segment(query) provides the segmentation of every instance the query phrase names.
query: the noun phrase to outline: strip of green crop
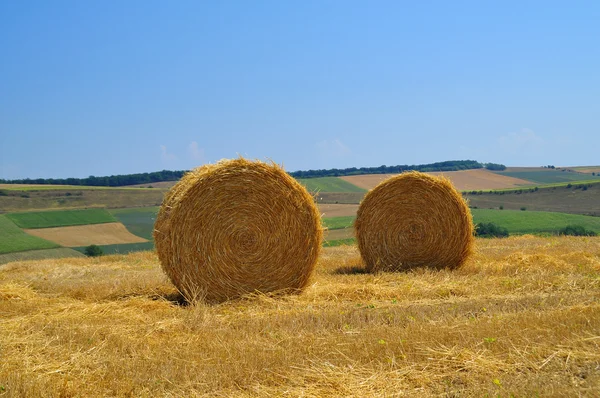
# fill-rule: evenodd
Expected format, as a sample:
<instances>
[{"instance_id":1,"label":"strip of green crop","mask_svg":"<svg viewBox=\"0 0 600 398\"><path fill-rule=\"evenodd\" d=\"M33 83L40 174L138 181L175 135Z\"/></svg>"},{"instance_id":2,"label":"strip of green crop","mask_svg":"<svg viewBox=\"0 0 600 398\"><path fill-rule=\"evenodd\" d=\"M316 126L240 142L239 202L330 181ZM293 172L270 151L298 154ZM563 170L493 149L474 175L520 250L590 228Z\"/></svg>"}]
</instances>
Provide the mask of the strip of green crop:
<instances>
[{"instance_id":1,"label":"strip of green crop","mask_svg":"<svg viewBox=\"0 0 600 398\"><path fill-rule=\"evenodd\" d=\"M34 212L23 212L6 214L6 216L21 228L29 229L57 227L117 222L116 218L114 217L104 209L82 209L80 210L61 210Z\"/></svg>"},{"instance_id":2,"label":"strip of green crop","mask_svg":"<svg viewBox=\"0 0 600 398\"><path fill-rule=\"evenodd\" d=\"M0 254L32 250L54 248L61 246L57 244L28 234L23 231L9 219L4 215L0 215Z\"/></svg>"}]
</instances>

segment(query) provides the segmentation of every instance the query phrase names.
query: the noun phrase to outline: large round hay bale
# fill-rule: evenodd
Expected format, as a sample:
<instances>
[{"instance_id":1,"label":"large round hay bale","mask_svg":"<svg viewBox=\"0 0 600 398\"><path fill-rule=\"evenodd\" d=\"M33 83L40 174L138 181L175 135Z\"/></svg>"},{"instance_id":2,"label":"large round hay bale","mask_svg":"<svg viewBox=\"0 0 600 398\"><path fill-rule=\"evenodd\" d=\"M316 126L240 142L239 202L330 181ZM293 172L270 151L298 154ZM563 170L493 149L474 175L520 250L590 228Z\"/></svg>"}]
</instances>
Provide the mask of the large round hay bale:
<instances>
[{"instance_id":1,"label":"large round hay bale","mask_svg":"<svg viewBox=\"0 0 600 398\"><path fill-rule=\"evenodd\" d=\"M473 226L471 213L465 201L449 180L443 177L435 177L419 172L408 172L387 179L367 193L359 207L355 224L355 231L361 255L369 271L404 270L416 267L447 268L453 269L462 265L472 252L473 242Z\"/></svg>"},{"instance_id":2,"label":"large round hay bale","mask_svg":"<svg viewBox=\"0 0 600 398\"><path fill-rule=\"evenodd\" d=\"M319 214L313 198L306 189L277 165L240 158L203 166L186 174L166 195L157 217L154 234L156 248L163 270L188 301L200 299L216 302L254 292L301 291L309 281L321 247L323 234Z\"/></svg>"}]
</instances>

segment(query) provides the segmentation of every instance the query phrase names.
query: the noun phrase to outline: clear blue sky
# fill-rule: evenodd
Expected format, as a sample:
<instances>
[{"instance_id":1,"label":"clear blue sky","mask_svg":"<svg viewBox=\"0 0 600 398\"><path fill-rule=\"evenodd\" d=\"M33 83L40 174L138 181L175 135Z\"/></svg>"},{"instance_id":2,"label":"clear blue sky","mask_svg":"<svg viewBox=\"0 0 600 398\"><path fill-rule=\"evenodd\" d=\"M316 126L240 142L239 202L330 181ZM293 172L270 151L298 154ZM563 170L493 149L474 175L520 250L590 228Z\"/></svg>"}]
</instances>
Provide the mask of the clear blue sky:
<instances>
[{"instance_id":1,"label":"clear blue sky","mask_svg":"<svg viewBox=\"0 0 600 398\"><path fill-rule=\"evenodd\" d=\"M600 2L506 1L145 1L4 1L0 2L0 178L81 177L189 168L238 155L283 163L287 170L426 163L459 158L515 165L600 165Z\"/></svg>"}]
</instances>

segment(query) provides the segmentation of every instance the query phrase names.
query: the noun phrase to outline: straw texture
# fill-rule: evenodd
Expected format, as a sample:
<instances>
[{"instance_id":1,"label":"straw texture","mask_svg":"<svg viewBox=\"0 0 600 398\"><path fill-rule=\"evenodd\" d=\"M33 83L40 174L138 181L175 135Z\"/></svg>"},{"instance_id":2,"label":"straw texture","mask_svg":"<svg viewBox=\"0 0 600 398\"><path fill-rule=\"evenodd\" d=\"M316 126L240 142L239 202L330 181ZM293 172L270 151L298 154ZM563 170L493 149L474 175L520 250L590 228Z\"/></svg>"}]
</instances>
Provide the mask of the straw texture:
<instances>
[{"instance_id":1,"label":"straw texture","mask_svg":"<svg viewBox=\"0 0 600 398\"><path fill-rule=\"evenodd\" d=\"M174 284L189 301L200 299L219 302L253 292L299 291L307 285L313 271L321 246L323 234L319 213L312 197L307 190L277 165L240 158L203 166L186 174L166 195L157 217L154 234L156 248L163 269Z\"/></svg>"},{"instance_id":2,"label":"straw texture","mask_svg":"<svg viewBox=\"0 0 600 398\"><path fill-rule=\"evenodd\" d=\"M448 268L453 269L462 265L472 252L474 239L471 213L465 201L449 180L443 177L435 177L419 172L409 172L387 179L371 190L360 204L355 223L355 231L360 252L368 271L408 270L415 267Z\"/></svg>"}]
</instances>

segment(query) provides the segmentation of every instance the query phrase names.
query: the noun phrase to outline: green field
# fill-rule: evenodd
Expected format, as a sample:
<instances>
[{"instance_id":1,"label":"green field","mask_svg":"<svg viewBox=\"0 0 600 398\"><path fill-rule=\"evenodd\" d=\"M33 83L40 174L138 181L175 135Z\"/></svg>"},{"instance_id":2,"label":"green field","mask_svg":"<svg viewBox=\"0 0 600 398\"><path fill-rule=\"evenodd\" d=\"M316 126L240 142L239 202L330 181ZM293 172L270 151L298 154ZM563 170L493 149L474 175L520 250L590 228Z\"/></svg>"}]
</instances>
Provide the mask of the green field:
<instances>
[{"instance_id":1,"label":"green field","mask_svg":"<svg viewBox=\"0 0 600 398\"><path fill-rule=\"evenodd\" d=\"M323 247L333 247L345 245L352 245L356 244L356 239L354 238L345 238L347 239L342 239L326 241L323 242Z\"/></svg>"},{"instance_id":2,"label":"green field","mask_svg":"<svg viewBox=\"0 0 600 398\"><path fill-rule=\"evenodd\" d=\"M21 252L2 254L0 254L0 264L5 264L10 262L19 261L36 260L56 258L85 257L81 252L68 248L64 248L60 248L36 250L32 250Z\"/></svg>"},{"instance_id":3,"label":"green field","mask_svg":"<svg viewBox=\"0 0 600 398\"><path fill-rule=\"evenodd\" d=\"M367 191L365 190L337 177L322 177L320 178L297 179L299 182L306 187L309 191L314 192L349 192L362 193Z\"/></svg>"},{"instance_id":4,"label":"green field","mask_svg":"<svg viewBox=\"0 0 600 398\"><path fill-rule=\"evenodd\" d=\"M510 234L526 234L555 233L561 229L569 225L581 225L587 230L591 230L600 234L600 217L596 217L572 214L552 212L536 211L504 210L484 209L471 209L473 216L474 224L492 222L502 227L507 228ZM331 229L351 228L355 218L354 216L349 216L345 217L335 217L323 219L324 225Z\"/></svg>"},{"instance_id":5,"label":"green field","mask_svg":"<svg viewBox=\"0 0 600 398\"><path fill-rule=\"evenodd\" d=\"M119 254L126 254L131 252L144 251L154 250L154 242L144 242L142 243L119 244L109 245L98 245L102 250L104 255ZM75 247L73 249L81 253L85 252L86 247Z\"/></svg>"},{"instance_id":6,"label":"green field","mask_svg":"<svg viewBox=\"0 0 600 398\"><path fill-rule=\"evenodd\" d=\"M503 175L528 180L540 184L566 183L571 182L584 181L592 179L594 178L589 174L548 169L543 169L541 170L519 171L496 171L495 173ZM600 180L599 176L597 180Z\"/></svg>"},{"instance_id":7,"label":"green field","mask_svg":"<svg viewBox=\"0 0 600 398\"><path fill-rule=\"evenodd\" d=\"M492 222L502 227L507 228L510 234L524 234L555 233L559 230L569 225L581 225L587 230L591 230L600 234L600 217L585 216L583 215L552 212L534 211L505 210L485 209L472 209L473 218L475 223L483 223Z\"/></svg>"},{"instance_id":8,"label":"green field","mask_svg":"<svg viewBox=\"0 0 600 398\"><path fill-rule=\"evenodd\" d=\"M354 216L342 216L340 217L336 217L322 218L322 222L324 226L331 230L351 227L356 217Z\"/></svg>"},{"instance_id":9,"label":"green field","mask_svg":"<svg viewBox=\"0 0 600 398\"><path fill-rule=\"evenodd\" d=\"M0 215L0 254L40 249L47 249L59 247L59 245L34 236L28 235L4 215Z\"/></svg>"},{"instance_id":10,"label":"green field","mask_svg":"<svg viewBox=\"0 0 600 398\"><path fill-rule=\"evenodd\" d=\"M118 221L113 216L104 209L84 209L80 210L66 210L52 211L34 212L12 213L5 215L18 226L25 229L42 228L59 227L81 225L96 224L114 222Z\"/></svg>"},{"instance_id":11,"label":"green field","mask_svg":"<svg viewBox=\"0 0 600 398\"><path fill-rule=\"evenodd\" d=\"M124 209L113 209L109 211L117 220L124 224L127 229L133 234L149 240L153 240L153 235L154 225L159 208L160 207L153 207L136 208Z\"/></svg>"}]
</instances>

